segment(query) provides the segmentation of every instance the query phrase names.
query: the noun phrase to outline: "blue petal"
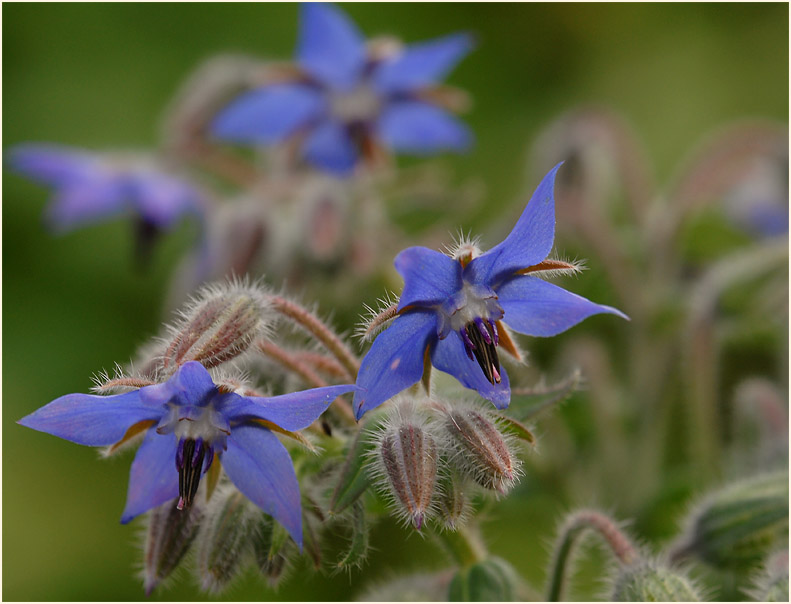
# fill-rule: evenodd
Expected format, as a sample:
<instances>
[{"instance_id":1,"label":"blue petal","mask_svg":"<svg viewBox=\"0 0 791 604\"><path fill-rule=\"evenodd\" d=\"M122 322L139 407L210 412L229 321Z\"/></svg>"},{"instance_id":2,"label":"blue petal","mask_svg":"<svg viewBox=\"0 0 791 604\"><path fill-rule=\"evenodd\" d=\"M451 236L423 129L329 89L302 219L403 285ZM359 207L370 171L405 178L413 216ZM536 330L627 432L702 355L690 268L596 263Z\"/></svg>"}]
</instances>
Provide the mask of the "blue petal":
<instances>
[{"instance_id":1,"label":"blue petal","mask_svg":"<svg viewBox=\"0 0 791 604\"><path fill-rule=\"evenodd\" d=\"M408 92L435 83L443 78L473 46L473 39L469 34L459 33L426 42L409 46L400 54L378 66L373 76L373 85L382 93Z\"/></svg>"},{"instance_id":2,"label":"blue petal","mask_svg":"<svg viewBox=\"0 0 791 604\"><path fill-rule=\"evenodd\" d=\"M178 473L175 463L176 458L177 440L173 434L161 435L151 428L137 452L131 468L126 505L120 522L126 524L137 516L178 496Z\"/></svg>"},{"instance_id":3,"label":"blue petal","mask_svg":"<svg viewBox=\"0 0 791 604\"><path fill-rule=\"evenodd\" d=\"M335 121L325 121L314 130L305 143L303 149L303 154L307 160L321 168L343 175L349 173L355 166L358 156L358 152L345 127Z\"/></svg>"},{"instance_id":4,"label":"blue petal","mask_svg":"<svg viewBox=\"0 0 791 604\"><path fill-rule=\"evenodd\" d=\"M196 190L183 181L165 174L149 171L132 174L128 180L128 185L130 196L140 215L149 222L163 229L171 228L179 218L188 213L198 213L200 209L200 197Z\"/></svg>"},{"instance_id":5,"label":"blue petal","mask_svg":"<svg viewBox=\"0 0 791 604\"><path fill-rule=\"evenodd\" d=\"M401 101L392 103L384 109L377 126L378 135L385 144L395 150L418 154L431 153L446 149L457 151L464 151L471 145L473 138L467 127L439 107L419 101Z\"/></svg>"},{"instance_id":6,"label":"blue petal","mask_svg":"<svg viewBox=\"0 0 791 604\"><path fill-rule=\"evenodd\" d=\"M377 336L371 348L363 360L357 379L357 384L360 388L355 394L353 403L356 419L360 419L364 413L374 408L420 380L423 374L424 354L431 338L436 336L437 317L434 312L410 311L393 320L390 326Z\"/></svg>"},{"instance_id":7,"label":"blue petal","mask_svg":"<svg viewBox=\"0 0 791 604\"><path fill-rule=\"evenodd\" d=\"M544 178L531 198L514 228L505 240L479 257L472 260L465 269L464 278L473 283L485 284L494 287L501 281L517 271L539 263L544 260L552 249L555 224L555 204L553 194L555 175L562 164L557 164Z\"/></svg>"},{"instance_id":8,"label":"blue petal","mask_svg":"<svg viewBox=\"0 0 791 604\"><path fill-rule=\"evenodd\" d=\"M142 400L149 404L160 404L171 403L181 406L206 406L217 394L217 389L209 373L199 361L190 361L181 366L177 370L165 383L152 386L146 386L139 391Z\"/></svg>"},{"instance_id":9,"label":"blue petal","mask_svg":"<svg viewBox=\"0 0 791 604\"><path fill-rule=\"evenodd\" d=\"M408 306L416 304L427 306L441 303L462 288L461 274L461 264L444 254L424 247L411 247L400 252L396 257L394 263L396 269L404 280L404 287L400 297L398 307L399 311Z\"/></svg>"},{"instance_id":10,"label":"blue petal","mask_svg":"<svg viewBox=\"0 0 791 604\"><path fill-rule=\"evenodd\" d=\"M304 429L313 423L328 407L337 397L356 389L355 385L339 385L319 388L272 397L241 397L223 410L224 415L231 421L246 418L259 418L273 423L286 430L292 431Z\"/></svg>"},{"instance_id":11,"label":"blue petal","mask_svg":"<svg viewBox=\"0 0 791 604\"><path fill-rule=\"evenodd\" d=\"M228 440L228 448L221 455L221 463L227 475L237 488L252 502L283 525L298 545L302 548L301 507L299 487L292 462L286 449L270 431L262 427L254 426L239 426L234 429Z\"/></svg>"},{"instance_id":12,"label":"blue petal","mask_svg":"<svg viewBox=\"0 0 791 604\"><path fill-rule=\"evenodd\" d=\"M432 363L438 369L450 374L460 381L465 387L475 390L483 397L491 401L499 409L504 409L510 404L510 383L505 367L500 366L501 382L493 385L486 378L477 361L468 358L460 335L455 331L451 331L445 339L439 340L432 353Z\"/></svg>"},{"instance_id":13,"label":"blue petal","mask_svg":"<svg viewBox=\"0 0 791 604\"><path fill-rule=\"evenodd\" d=\"M45 212L45 218L49 227L58 232L64 232L76 227L105 220L124 213L130 205L124 195L122 184L119 180L100 175L93 179L76 181L62 185Z\"/></svg>"},{"instance_id":14,"label":"blue petal","mask_svg":"<svg viewBox=\"0 0 791 604\"><path fill-rule=\"evenodd\" d=\"M331 87L348 90L358 82L366 59L364 39L354 24L341 10L329 3L302 3L301 8L299 40L297 58L302 67L321 82Z\"/></svg>"},{"instance_id":15,"label":"blue petal","mask_svg":"<svg viewBox=\"0 0 791 604\"><path fill-rule=\"evenodd\" d=\"M65 439L79 444L91 446L104 446L113 444L121 440L129 427L139 422L147 420L158 420L164 413L164 409L159 405L152 405L142 401L138 391L112 396L101 396L82 394L71 394L60 397L17 422L21 425Z\"/></svg>"},{"instance_id":16,"label":"blue petal","mask_svg":"<svg viewBox=\"0 0 791 604\"><path fill-rule=\"evenodd\" d=\"M270 86L244 93L229 104L214 120L211 125L211 133L218 138L240 142L269 144L281 141L292 134L298 129L318 117L324 110L326 102L318 92L306 86L295 84L271 85Z\"/></svg>"},{"instance_id":17,"label":"blue petal","mask_svg":"<svg viewBox=\"0 0 791 604\"><path fill-rule=\"evenodd\" d=\"M614 314L628 320L627 316L615 308L597 304L534 276L518 276L503 284L497 291L499 297L498 301L504 311L503 321L514 330L527 335L548 337L556 335L575 325L591 315L603 313Z\"/></svg>"},{"instance_id":18,"label":"blue petal","mask_svg":"<svg viewBox=\"0 0 791 604\"><path fill-rule=\"evenodd\" d=\"M23 144L11 148L9 152L9 163L13 169L33 179L46 184L60 184L76 180L83 180L100 168L100 162L95 156L68 148L53 145L33 144Z\"/></svg>"}]
</instances>

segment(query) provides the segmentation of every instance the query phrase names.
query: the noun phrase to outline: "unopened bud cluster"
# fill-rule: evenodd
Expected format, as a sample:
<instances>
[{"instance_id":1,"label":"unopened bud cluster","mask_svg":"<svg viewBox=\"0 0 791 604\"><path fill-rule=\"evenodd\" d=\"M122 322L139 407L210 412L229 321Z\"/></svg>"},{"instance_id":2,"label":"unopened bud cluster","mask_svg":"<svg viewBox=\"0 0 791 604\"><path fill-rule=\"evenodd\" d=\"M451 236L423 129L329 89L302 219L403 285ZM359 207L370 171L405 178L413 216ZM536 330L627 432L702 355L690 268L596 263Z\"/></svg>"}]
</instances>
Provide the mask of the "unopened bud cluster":
<instances>
[{"instance_id":1,"label":"unopened bud cluster","mask_svg":"<svg viewBox=\"0 0 791 604\"><path fill-rule=\"evenodd\" d=\"M193 548L195 572L202 589L218 593L227 586L249 566L254 566L273 586L279 581L297 550L284 528L255 506L230 483L219 486L207 503L205 495L197 497L194 504L184 510L178 510L175 499L155 509L149 515L144 551L145 561L143 575L146 592L148 596L180 565L189 549Z\"/></svg>"},{"instance_id":2,"label":"unopened bud cluster","mask_svg":"<svg viewBox=\"0 0 791 604\"><path fill-rule=\"evenodd\" d=\"M439 403L417 406L414 402L404 400L395 406L392 415L375 437L370 469L375 479L391 501L396 514L420 530L428 518L437 517L445 528L455 530L463 523L469 511L471 491L478 487L504 495L511 489L518 477L519 463L510 440L500 430L494 417L485 410L470 406L451 406Z\"/></svg>"}]
</instances>

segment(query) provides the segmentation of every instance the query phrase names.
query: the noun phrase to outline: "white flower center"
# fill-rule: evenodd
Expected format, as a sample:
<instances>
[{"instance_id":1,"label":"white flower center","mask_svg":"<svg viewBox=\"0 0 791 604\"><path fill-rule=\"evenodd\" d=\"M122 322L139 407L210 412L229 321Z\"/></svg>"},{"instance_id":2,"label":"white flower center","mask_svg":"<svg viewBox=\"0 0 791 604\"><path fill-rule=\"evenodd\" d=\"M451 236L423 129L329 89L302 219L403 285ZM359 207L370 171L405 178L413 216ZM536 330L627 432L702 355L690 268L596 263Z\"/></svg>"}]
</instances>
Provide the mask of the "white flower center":
<instances>
[{"instance_id":1,"label":"white flower center","mask_svg":"<svg viewBox=\"0 0 791 604\"><path fill-rule=\"evenodd\" d=\"M449 326L452 331L459 331L477 318L485 320L492 318L496 315L495 320L501 319L502 311L498 312L499 306L496 301L496 295L492 294L485 298L482 292L477 287L465 282L461 290L455 299L457 308L448 316Z\"/></svg>"},{"instance_id":2,"label":"white flower center","mask_svg":"<svg viewBox=\"0 0 791 604\"><path fill-rule=\"evenodd\" d=\"M223 443L227 433L219 427L217 413L211 404L204 407L192 407L192 410L199 410L198 414L192 413L190 418L183 411L183 407L174 406L171 417L176 421L173 429L177 440L191 439L196 440L200 439L209 444Z\"/></svg>"},{"instance_id":3,"label":"white flower center","mask_svg":"<svg viewBox=\"0 0 791 604\"><path fill-rule=\"evenodd\" d=\"M329 100L331 114L339 120L346 123L357 122L368 122L377 117L381 110L382 104L381 100L371 86L366 83L362 83L349 92L332 92Z\"/></svg>"}]
</instances>

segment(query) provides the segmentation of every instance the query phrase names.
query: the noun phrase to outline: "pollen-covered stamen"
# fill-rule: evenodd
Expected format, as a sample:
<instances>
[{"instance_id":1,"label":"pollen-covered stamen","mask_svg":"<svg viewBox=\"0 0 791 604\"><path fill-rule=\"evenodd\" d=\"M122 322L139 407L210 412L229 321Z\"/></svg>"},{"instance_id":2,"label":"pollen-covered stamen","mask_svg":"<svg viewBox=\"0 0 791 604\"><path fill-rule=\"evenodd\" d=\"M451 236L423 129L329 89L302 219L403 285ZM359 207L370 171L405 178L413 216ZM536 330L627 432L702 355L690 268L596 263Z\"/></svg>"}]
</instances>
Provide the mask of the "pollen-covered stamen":
<instances>
[{"instance_id":1,"label":"pollen-covered stamen","mask_svg":"<svg viewBox=\"0 0 791 604\"><path fill-rule=\"evenodd\" d=\"M475 358L487 379L493 385L501 382L500 367L496 341L496 331L492 329L491 321L484 322L481 318L477 318L472 322L468 323L461 331L461 336L464 341L467 354L470 359Z\"/></svg>"},{"instance_id":2,"label":"pollen-covered stamen","mask_svg":"<svg viewBox=\"0 0 791 604\"><path fill-rule=\"evenodd\" d=\"M195 439L187 438L179 441L176 457L176 463L179 474L179 496L177 507L180 510L190 506L198 489L201 475L204 469L203 464L207 448L202 438Z\"/></svg>"}]
</instances>

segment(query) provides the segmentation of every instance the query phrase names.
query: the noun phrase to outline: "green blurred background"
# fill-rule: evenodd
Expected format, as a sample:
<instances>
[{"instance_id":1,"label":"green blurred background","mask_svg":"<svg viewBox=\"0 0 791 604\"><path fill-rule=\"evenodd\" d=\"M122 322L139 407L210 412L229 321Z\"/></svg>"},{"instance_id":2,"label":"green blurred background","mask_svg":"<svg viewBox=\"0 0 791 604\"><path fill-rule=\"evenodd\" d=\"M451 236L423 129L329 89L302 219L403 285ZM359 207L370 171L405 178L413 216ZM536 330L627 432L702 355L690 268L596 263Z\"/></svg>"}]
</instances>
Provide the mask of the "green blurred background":
<instances>
[{"instance_id":1,"label":"green blurred background","mask_svg":"<svg viewBox=\"0 0 791 604\"><path fill-rule=\"evenodd\" d=\"M678 162L705 133L736 118L754 117L788 120L788 6L784 4L358 4L344 6L366 35L395 34L409 43L464 29L477 33L478 47L453 73L448 82L469 91L475 102L466 119L478 137L470 155L446 160L455 174L480 177L487 187L480 219L512 202L524 187L526 151L534 136L560 113L586 102L607 106L626 118L645 142L660 182L667 182ZM94 451L16 426L15 420L62 394L88 391L92 374L129 359L138 344L158 330L169 276L192 234L185 228L162 243L147 274L134 272L131 260L132 234L126 223L111 223L54 238L44 231L40 220L47 192L3 170L3 600L140 600L144 594L134 574L139 556L135 527L119 525L131 456L100 463ZM24 141L47 141L97 149L157 146L160 114L181 80L202 60L218 52L242 52L275 59L291 58L297 31L296 4L19 4L3 4L3 148ZM246 576L224 595L231 599L333 600L351 598L370 582L390 576L393 568L436 568L439 560L432 545L385 524L375 531L372 564L351 576L311 577L300 573L275 593L254 577ZM486 526L492 552L509 559L526 578L541 586L547 561L546 545L562 512L553 500L530 491L528 476L515 494L491 509ZM187 576L182 576L172 589L155 593L153 599L207 599Z\"/></svg>"}]
</instances>

